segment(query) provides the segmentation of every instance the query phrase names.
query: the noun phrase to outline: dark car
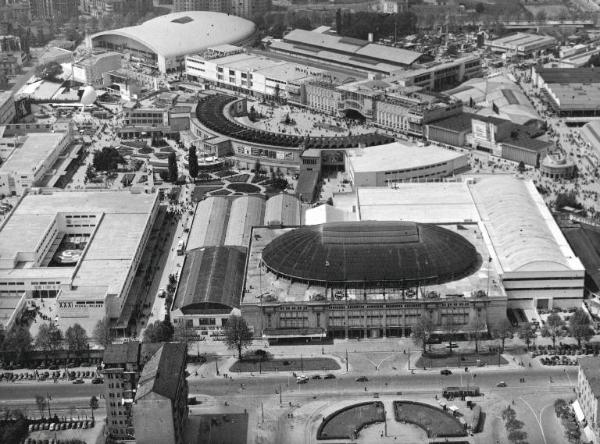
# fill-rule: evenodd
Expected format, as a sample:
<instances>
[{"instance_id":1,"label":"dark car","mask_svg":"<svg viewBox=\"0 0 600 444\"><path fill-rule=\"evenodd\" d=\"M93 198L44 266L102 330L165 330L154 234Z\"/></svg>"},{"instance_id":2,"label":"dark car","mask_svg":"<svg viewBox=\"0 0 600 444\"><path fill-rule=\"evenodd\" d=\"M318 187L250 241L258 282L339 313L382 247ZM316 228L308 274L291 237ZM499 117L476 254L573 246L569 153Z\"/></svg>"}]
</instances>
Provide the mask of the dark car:
<instances>
[{"instance_id":1,"label":"dark car","mask_svg":"<svg viewBox=\"0 0 600 444\"><path fill-rule=\"evenodd\" d=\"M321 376L317 374L317 375L312 376L312 379L318 380L323 378Z\"/></svg>"},{"instance_id":2,"label":"dark car","mask_svg":"<svg viewBox=\"0 0 600 444\"><path fill-rule=\"evenodd\" d=\"M325 375L323 379L336 379L336 376L335 375L330 373L330 374Z\"/></svg>"},{"instance_id":3,"label":"dark car","mask_svg":"<svg viewBox=\"0 0 600 444\"><path fill-rule=\"evenodd\" d=\"M103 378L96 377L91 380L92 385L93 384L103 384L104 381Z\"/></svg>"},{"instance_id":4,"label":"dark car","mask_svg":"<svg viewBox=\"0 0 600 444\"><path fill-rule=\"evenodd\" d=\"M357 378L356 377L356 382L368 382L368 378L365 376L361 376Z\"/></svg>"},{"instance_id":5,"label":"dark car","mask_svg":"<svg viewBox=\"0 0 600 444\"><path fill-rule=\"evenodd\" d=\"M440 371L440 374L443 375L447 376L452 374L452 371L448 369L444 369Z\"/></svg>"},{"instance_id":6,"label":"dark car","mask_svg":"<svg viewBox=\"0 0 600 444\"><path fill-rule=\"evenodd\" d=\"M83 379L79 378L80 379L75 379L73 382L73 384L82 384L84 383Z\"/></svg>"}]
</instances>

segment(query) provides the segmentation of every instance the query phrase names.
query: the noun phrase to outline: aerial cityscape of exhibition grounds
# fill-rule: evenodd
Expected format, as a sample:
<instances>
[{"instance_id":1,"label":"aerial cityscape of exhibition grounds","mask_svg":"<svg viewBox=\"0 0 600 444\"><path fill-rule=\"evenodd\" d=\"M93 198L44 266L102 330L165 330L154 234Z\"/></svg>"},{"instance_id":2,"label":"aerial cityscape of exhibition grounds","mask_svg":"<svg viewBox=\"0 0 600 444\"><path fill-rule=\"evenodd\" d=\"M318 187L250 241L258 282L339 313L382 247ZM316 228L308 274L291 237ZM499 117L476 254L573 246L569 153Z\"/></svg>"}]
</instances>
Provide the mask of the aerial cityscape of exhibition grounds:
<instances>
[{"instance_id":1,"label":"aerial cityscape of exhibition grounds","mask_svg":"<svg viewBox=\"0 0 600 444\"><path fill-rule=\"evenodd\" d=\"M0 444L600 444L600 0L0 0Z\"/></svg>"}]
</instances>

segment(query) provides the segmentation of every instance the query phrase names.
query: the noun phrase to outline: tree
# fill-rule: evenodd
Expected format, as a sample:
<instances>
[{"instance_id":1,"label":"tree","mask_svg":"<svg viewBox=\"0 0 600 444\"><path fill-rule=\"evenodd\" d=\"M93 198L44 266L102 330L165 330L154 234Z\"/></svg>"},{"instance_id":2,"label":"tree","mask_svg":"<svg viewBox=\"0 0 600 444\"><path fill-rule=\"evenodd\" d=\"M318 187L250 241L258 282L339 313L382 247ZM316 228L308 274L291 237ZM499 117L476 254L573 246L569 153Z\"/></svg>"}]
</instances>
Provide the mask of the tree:
<instances>
[{"instance_id":1,"label":"tree","mask_svg":"<svg viewBox=\"0 0 600 444\"><path fill-rule=\"evenodd\" d=\"M245 320L241 316L233 315L228 318L228 319L224 329L225 340L226 344L229 349L236 349L238 353L238 359L242 361L242 350L250 346L252 343L253 336Z\"/></svg>"},{"instance_id":2,"label":"tree","mask_svg":"<svg viewBox=\"0 0 600 444\"><path fill-rule=\"evenodd\" d=\"M125 163L123 158L116 148L112 147L104 147L99 151L95 151L93 157L93 166L96 171L107 171L105 172L115 171L117 168L119 163Z\"/></svg>"},{"instance_id":3,"label":"tree","mask_svg":"<svg viewBox=\"0 0 600 444\"><path fill-rule=\"evenodd\" d=\"M7 332L4 342L4 347L5 351L15 354L15 360L19 363L23 361L25 354L31 350L33 341L29 329L21 325L15 325Z\"/></svg>"},{"instance_id":4,"label":"tree","mask_svg":"<svg viewBox=\"0 0 600 444\"><path fill-rule=\"evenodd\" d=\"M0 442L5 443L19 443L24 442L28 434L28 421L20 410L6 410L6 416L12 418L13 421L4 423L0 428Z\"/></svg>"},{"instance_id":5,"label":"tree","mask_svg":"<svg viewBox=\"0 0 600 444\"><path fill-rule=\"evenodd\" d=\"M501 340L501 351L503 354L505 347L505 339L511 339L514 335L514 329L512 325L508 319L504 318L492 331L493 337Z\"/></svg>"},{"instance_id":6,"label":"tree","mask_svg":"<svg viewBox=\"0 0 600 444\"><path fill-rule=\"evenodd\" d=\"M95 395L90 398L89 405L91 409L92 422L93 420L94 422L94 410L99 408L99 403L97 398Z\"/></svg>"},{"instance_id":7,"label":"tree","mask_svg":"<svg viewBox=\"0 0 600 444\"><path fill-rule=\"evenodd\" d=\"M475 343L475 353L479 353L479 343L486 333L487 326L486 321L479 316L477 316L474 320L470 322L467 328L469 338Z\"/></svg>"},{"instance_id":8,"label":"tree","mask_svg":"<svg viewBox=\"0 0 600 444\"><path fill-rule=\"evenodd\" d=\"M339 7L336 11L335 22L336 26L335 30L336 29L337 34L342 35L342 28L343 24L342 17L341 9Z\"/></svg>"},{"instance_id":9,"label":"tree","mask_svg":"<svg viewBox=\"0 0 600 444\"><path fill-rule=\"evenodd\" d=\"M508 439L510 442L517 443L523 442L527 437L527 433L521 430L513 430L508 433Z\"/></svg>"},{"instance_id":10,"label":"tree","mask_svg":"<svg viewBox=\"0 0 600 444\"><path fill-rule=\"evenodd\" d=\"M178 342L182 342L186 344L192 339L193 333L187 326L185 320L176 324L174 330L174 340Z\"/></svg>"},{"instance_id":11,"label":"tree","mask_svg":"<svg viewBox=\"0 0 600 444\"><path fill-rule=\"evenodd\" d=\"M35 396L35 401L38 409L42 418L44 417L44 413L46 408L48 404L47 398L41 395L37 394Z\"/></svg>"},{"instance_id":12,"label":"tree","mask_svg":"<svg viewBox=\"0 0 600 444\"><path fill-rule=\"evenodd\" d=\"M545 324L542 329L542 337L550 337L552 340L553 348L555 348L556 339L558 336L562 336L563 329L565 325L565 323L561 317L556 313L551 313L548 317Z\"/></svg>"},{"instance_id":13,"label":"tree","mask_svg":"<svg viewBox=\"0 0 600 444\"><path fill-rule=\"evenodd\" d=\"M526 323L519 327L519 338L523 340L526 344L528 351L532 340L536 339L536 333L528 323Z\"/></svg>"},{"instance_id":14,"label":"tree","mask_svg":"<svg viewBox=\"0 0 600 444\"><path fill-rule=\"evenodd\" d=\"M516 411L510 406L507 407L507 408L503 410L501 416L505 423L512 421L516 419Z\"/></svg>"},{"instance_id":15,"label":"tree","mask_svg":"<svg viewBox=\"0 0 600 444\"><path fill-rule=\"evenodd\" d=\"M569 319L569 330L571 334L577 341L579 347L581 347L582 340L588 340L593 336L593 331L590 325L590 320L587 314L583 308L578 308Z\"/></svg>"},{"instance_id":16,"label":"tree","mask_svg":"<svg viewBox=\"0 0 600 444\"><path fill-rule=\"evenodd\" d=\"M429 316L425 315L421 315L418 319L416 323L413 327L411 336L413 341L416 345L421 346L423 354L427 353L426 352L426 346L432 336L435 326Z\"/></svg>"},{"instance_id":17,"label":"tree","mask_svg":"<svg viewBox=\"0 0 600 444\"><path fill-rule=\"evenodd\" d=\"M546 21L547 17L547 15L545 11L543 10L539 10L535 15L535 20L541 22Z\"/></svg>"},{"instance_id":18,"label":"tree","mask_svg":"<svg viewBox=\"0 0 600 444\"><path fill-rule=\"evenodd\" d=\"M480 2L475 5L475 11L479 14L483 13L485 9L485 7L483 3Z\"/></svg>"},{"instance_id":19,"label":"tree","mask_svg":"<svg viewBox=\"0 0 600 444\"><path fill-rule=\"evenodd\" d=\"M189 173L192 178L196 178L198 174L198 158L196 148L194 145L191 145L189 149L188 154Z\"/></svg>"},{"instance_id":20,"label":"tree","mask_svg":"<svg viewBox=\"0 0 600 444\"><path fill-rule=\"evenodd\" d=\"M37 348L46 352L54 352L60 349L62 345L63 340L63 336L62 332L54 322L48 322L50 323L41 324L37 335L35 339L35 344Z\"/></svg>"},{"instance_id":21,"label":"tree","mask_svg":"<svg viewBox=\"0 0 600 444\"><path fill-rule=\"evenodd\" d=\"M112 343L111 336L108 319L105 316L103 319L99 320L96 324L94 328L93 335L93 339L99 344L105 348Z\"/></svg>"},{"instance_id":22,"label":"tree","mask_svg":"<svg viewBox=\"0 0 600 444\"><path fill-rule=\"evenodd\" d=\"M600 67L600 53L599 53L591 56L585 66L588 67Z\"/></svg>"},{"instance_id":23,"label":"tree","mask_svg":"<svg viewBox=\"0 0 600 444\"><path fill-rule=\"evenodd\" d=\"M53 61L43 65L39 65L35 70L36 76L44 80L55 80L59 75L63 73L63 67L58 63Z\"/></svg>"},{"instance_id":24,"label":"tree","mask_svg":"<svg viewBox=\"0 0 600 444\"><path fill-rule=\"evenodd\" d=\"M519 173L524 173L526 169L526 167L523 161L520 161L517 168Z\"/></svg>"},{"instance_id":25,"label":"tree","mask_svg":"<svg viewBox=\"0 0 600 444\"><path fill-rule=\"evenodd\" d=\"M257 159L254 166L254 171L256 175L260 175L261 174L262 166L259 159Z\"/></svg>"},{"instance_id":26,"label":"tree","mask_svg":"<svg viewBox=\"0 0 600 444\"><path fill-rule=\"evenodd\" d=\"M174 183L177 181L178 177L178 169L176 155L174 152L170 152L168 156L168 181Z\"/></svg>"},{"instance_id":27,"label":"tree","mask_svg":"<svg viewBox=\"0 0 600 444\"><path fill-rule=\"evenodd\" d=\"M171 323L167 319L162 321L156 321L152 324L148 324L144 332L143 338L143 342L150 343L165 342L169 342L173 340L174 328Z\"/></svg>"},{"instance_id":28,"label":"tree","mask_svg":"<svg viewBox=\"0 0 600 444\"><path fill-rule=\"evenodd\" d=\"M67 345L69 351L78 352L87 349L88 345L88 339L87 334L85 330L80 324L76 323L68 328L65 333L65 338Z\"/></svg>"},{"instance_id":29,"label":"tree","mask_svg":"<svg viewBox=\"0 0 600 444\"><path fill-rule=\"evenodd\" d=\"M86 184L89 180L95 179L96 175L94 168L92 164L89 164L87 167L85 175L85 180Z\"/></svg>"},{"instance_id":30,"label":"tree","mask_svg":"<svg viewBox=\"0 0 600 444\"><path fill-rule=\"evenodd\" d=\"M555 208L558 210L568 206L569 207L577 209L581 209L582 205L577 201L577 194L573 191L566 193L558 193L555 202Z\"/></svg>"}]
</instances>

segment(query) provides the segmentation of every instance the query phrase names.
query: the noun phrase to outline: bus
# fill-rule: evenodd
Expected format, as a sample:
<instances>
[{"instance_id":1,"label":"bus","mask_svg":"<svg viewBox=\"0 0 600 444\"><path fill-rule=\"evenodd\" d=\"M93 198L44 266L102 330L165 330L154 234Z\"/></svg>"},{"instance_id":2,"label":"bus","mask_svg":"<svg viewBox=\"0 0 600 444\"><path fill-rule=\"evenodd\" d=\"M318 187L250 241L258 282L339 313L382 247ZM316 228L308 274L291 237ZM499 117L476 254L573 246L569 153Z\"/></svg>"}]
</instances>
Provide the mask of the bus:
<instances>
[{"instance_id":1,"label":"bus","mask_svg":"<svg viewBox=\"0 0 600 444\"><path fill-rule=\"evenodd\" d=\"M480 396L480 390L478 386L462 386L460 387L445 387L443 390L442 396L447 399L458 398L463 398L468 396L472 397L476 396Z\"/></svg>"}]
</instances>

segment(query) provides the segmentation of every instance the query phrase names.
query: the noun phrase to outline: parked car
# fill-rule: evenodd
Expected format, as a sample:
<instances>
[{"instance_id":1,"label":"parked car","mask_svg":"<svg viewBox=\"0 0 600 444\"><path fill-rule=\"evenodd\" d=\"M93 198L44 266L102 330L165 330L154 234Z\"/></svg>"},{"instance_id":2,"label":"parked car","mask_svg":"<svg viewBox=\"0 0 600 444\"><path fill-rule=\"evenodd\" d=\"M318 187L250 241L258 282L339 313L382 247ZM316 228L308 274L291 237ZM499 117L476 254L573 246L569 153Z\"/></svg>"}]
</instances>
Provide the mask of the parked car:
<instances>
[{"instance_id":1,"label":"parked car","mask_svg":"<svg viewBox=\"0 0 600 444\"><path fill-rule=\"evenodd\" d=\"M102 379L104 378L96 377L91 380L92 385L93 384L103 384L104 380Z\"/></svg>"},{"instance_id":2,"label":"parked car","mask_svg":"<svg viewBox=\"0 0 600 444\"><path fill-rule=\"evenodd\" d=\"M504 381L500 381L497 385L497 387L507 387L507 385Z\"/></svg>"},{"instance_id":3,"label":"parked car","mask_svg":"<svg viewBox=\"0 0 600 444\"><path fill-rule=\"evenodd\" d=\"M317 375L313 375L312 378L313 379L318 380L323 378L320 375L316 374Z\"/></svg>"},{"instance_id":4,"label":"parked car","mask_svg":"<svg viewBox=\"0 0 600 444\"><path fill-rule=\"evenodd\" d=\"M365 376L361 376L357 378L356 377L356 382L368 382L368 378Z\"/></svg>"},{"instance_id":5,"label":"parked car","mask_svg":"<svg viewBox=\"0 0 600 444\"><path fill-rule=\"evenodd\" d=\"M336 379L336 376L335 375L330 373L330 374L325 375L324 378L325 379Z\"/></svg>"},{"instance_id":6,"label":"parked car","mask_svg":"<svg viewBox=\"0 0 600 444\"><path fill-rule=\"evenodd\" d=\"M73 382L73 384L82 384L84 383L83 379L79 378L80 379L75 379Z\"/></svg>"},{"instance_id":7,"label":"parked car","mask_svg":"<svg viewBox=\"0 0 600 444\"><path fill-rule=\"evenodd\" d=\"M440 374L445 376L452 375L452 371L448 369L444 369L440 371Z\"/></svg>"}]
</instances>

